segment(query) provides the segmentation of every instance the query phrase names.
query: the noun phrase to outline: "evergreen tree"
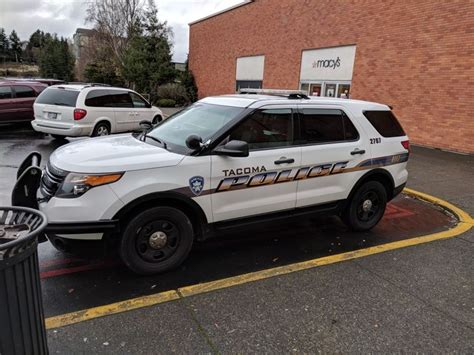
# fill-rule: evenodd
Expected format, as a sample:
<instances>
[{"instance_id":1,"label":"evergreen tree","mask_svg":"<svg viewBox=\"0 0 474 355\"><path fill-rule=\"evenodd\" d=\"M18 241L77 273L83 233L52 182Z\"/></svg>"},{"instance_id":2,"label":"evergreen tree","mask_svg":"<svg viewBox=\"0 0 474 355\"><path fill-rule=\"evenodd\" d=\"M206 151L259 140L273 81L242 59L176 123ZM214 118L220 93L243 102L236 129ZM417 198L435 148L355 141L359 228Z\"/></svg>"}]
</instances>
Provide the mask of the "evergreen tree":
<instances>
[{"instance_id":1,"label":"evergreen tree","mask_svg":"<svg viewBox=\"0 0 474 355\"><path fill-rule=\"evenodd\" d=\"M45 77L59 79L67 81L73 80L74 58L70 50L66 39L62 38L59 39L56 35L52 36L48 33L43 37L45 38L43 47L40 53L39 62L40 75Z\"/></svg>"},{"instance_id":2,"label":"evergreen tree","mask_svg":"<svg viewBox=\"0 0 474 355\"><path fill-rule=\"evenodd\" d=\"M12 30L12 31L9 37L10 45L11 57L14 58L17 63L21 60L22 51L20 39L17 34L15 30Z\"/></svg>"},{"instance_id":3,"label":"evergreen tree","mask_svg":"<svg viewBox=\"0 0 474 355\"><path fill-rule=\"evenodd\" d=\"M171 62L171 42L170 44L171 31L166 22L160 22L158 18L158 11L153 1L149 1L148 7L140 21L135 24L134 34L125 53L122 72L124 79L128 81L131 87L140 92L150 94L153 101L156 97L156 93L158 86L173 81L176 76L176 72Z\"/></svg>"},{"instance_id":4,"label":"evergreen tree","mask_svg":"<svg viewBox=\"0 0 474 355\"><path fill-rule=\"evenodd\" d=\"M190 70L188 65L189 59L187 59L186 62L186 70L180 74L180 79L181 83L185 88L188 96L191 102L195 102L197 100L198 96L198 92L194 77L194 76Z\"/></svg>"},{"instance_id":5,"label":"evergreen tree","mask_svg":"<svg viewBox=\"0 0 474 355\"><path fill-rule=\"evenodd\" d=\"M38 29L32 34L31 35L24 53L24 58L30 62L36 63L38 62L41 49L44 45L44 36L45 36L44 32Z\"/></svg>"},{"instance_id":6,"label":"evergreen tree","mask_svg":"<svg viewBox=\"0 0 474 355\"><path fill-rule=\"evenodd\" d=\"M0 28L0 55L2 58L2 60L6 60L8 55L9 55L9 50L10 46L9 42L8 37L5 32L4 28Z\"/></svg>"}]
</instances>

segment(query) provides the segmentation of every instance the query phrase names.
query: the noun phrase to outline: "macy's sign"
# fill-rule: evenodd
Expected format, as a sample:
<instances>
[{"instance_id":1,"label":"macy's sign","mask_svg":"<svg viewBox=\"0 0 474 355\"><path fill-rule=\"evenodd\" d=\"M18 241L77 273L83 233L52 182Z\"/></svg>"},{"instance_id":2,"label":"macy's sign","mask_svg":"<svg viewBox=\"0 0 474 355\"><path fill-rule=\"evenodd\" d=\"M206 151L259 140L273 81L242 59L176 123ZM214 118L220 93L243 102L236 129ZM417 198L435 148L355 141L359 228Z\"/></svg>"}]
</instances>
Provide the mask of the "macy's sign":
<instances>
[{"instance_id":1,"label":"macy's sign","mask_svg":"<svg viewBox=\"0 0 474 355\"><path fill-rule=\"evenodd\" d=\"M340 66L341 64L341 60L338 55L338 57L335 59L326 59L314 60L312 64L312 67L315 68L332 68L333 70Z\"/></svg>"}]
</instances>

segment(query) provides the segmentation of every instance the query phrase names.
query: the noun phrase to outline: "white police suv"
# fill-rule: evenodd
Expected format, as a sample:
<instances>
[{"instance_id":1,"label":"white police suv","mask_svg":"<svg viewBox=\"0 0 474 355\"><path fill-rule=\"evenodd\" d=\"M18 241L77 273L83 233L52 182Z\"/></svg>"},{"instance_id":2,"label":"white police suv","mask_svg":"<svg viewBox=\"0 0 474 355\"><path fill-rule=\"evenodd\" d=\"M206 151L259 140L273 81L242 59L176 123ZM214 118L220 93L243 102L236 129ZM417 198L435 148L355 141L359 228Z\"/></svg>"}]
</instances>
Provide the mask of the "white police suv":
<instances>
[{"instance_id":1,"label":"white police suv","mask_svg":"<svg viewBox=\"0 0 474 355\"><path fill-rule=\"evenodd\" d=\"M49 219L47 236L59 249L71 240L118 240L121 258L131 270L142 274L157 273L176 267L186 258L195 240L202 240L217 234L222 229L261 221L321 212L339 215L348 227L356 231L365 231L374 227L382 218L387 202L401 192L407 180L408 138L389 107L381 104L353 100L329 98L308 98L302 92L274 91L210 97L203 99L142 134L129 134L97 138L68 144L53 152L43 172L39 167L41 156L33 152L20 167L12 198L12 204L39 208Z\"/></svg>"}]
</instances>

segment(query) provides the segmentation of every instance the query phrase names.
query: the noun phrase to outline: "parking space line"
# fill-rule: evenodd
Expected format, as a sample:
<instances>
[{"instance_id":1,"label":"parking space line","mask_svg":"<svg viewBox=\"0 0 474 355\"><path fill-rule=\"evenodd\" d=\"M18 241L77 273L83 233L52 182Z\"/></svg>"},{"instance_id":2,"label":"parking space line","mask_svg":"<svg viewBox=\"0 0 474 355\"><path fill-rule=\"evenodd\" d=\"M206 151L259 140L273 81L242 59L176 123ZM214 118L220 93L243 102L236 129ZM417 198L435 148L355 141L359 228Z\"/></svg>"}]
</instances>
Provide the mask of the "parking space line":
<instances>
[{"instance_id":1,"label":"parking space line","mask_svg":"<svg viewBox=\"0 0 474 355\"><path fill-rule=\"evenodd\" d=\"M79 311L56 316L48 318L45 321L47 329L52 329L72 324L78 323L83 321L132 310L150 306L179 299L180 297L175 290L171 290L147 296L140 297L123 301Z\"/></svg>"},{"instance_id":2,"label":"parking space line","mask_svg":"<svg viewBox=\"0 0 474 355\"><path fill-rule=\"evenodd\" d=\"M405 188L404 193L414 197L439 206L453 213L459 221L454 228L444 231L362 249L329 256L277 267L204 283L182 287L175 290L166 291L152 295L135 298L124 301L52 317L46 319L47 330L73 324L92 319L145 307L230 287L282 275L286 275L294 272L306 270L321 266L359 258L402 248L454 237L464 233L474 227L474 221L468 213L446 201L430 195Z\"/></svg>"}]
</instances>

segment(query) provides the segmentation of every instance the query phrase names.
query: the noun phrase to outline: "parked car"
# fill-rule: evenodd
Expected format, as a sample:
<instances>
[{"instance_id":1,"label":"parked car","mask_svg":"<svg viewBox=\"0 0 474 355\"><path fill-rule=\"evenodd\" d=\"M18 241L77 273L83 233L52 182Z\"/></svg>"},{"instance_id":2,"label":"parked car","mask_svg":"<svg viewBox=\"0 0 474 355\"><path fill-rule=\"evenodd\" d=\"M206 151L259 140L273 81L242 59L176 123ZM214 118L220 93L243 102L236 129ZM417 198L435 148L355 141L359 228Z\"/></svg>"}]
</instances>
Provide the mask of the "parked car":
<instances>
[{"instance_id":1,"label":"parked car","mask_svg":"<svg viewBox=\"0 0 474 355\"><path fill-rule=\"evenodd\" d=\"M48 86L45 84L37 82L5 80L6 81L0 81L0 123L12 123L30 121L34 119L33 107L36 97Z\"/></svg>"},{"instance_id":2,"label":"parked car","mask_svg":"<svg viewBox=\"0 0 474 355\"><path fill-rule=\"evenodd\" d=\"M159 108L153 106L139 94L132 90L121 88L91 84L69 85L60 85L50 86L39 95L34 105L35 117L31 124L36 131L50 134L55 138L75 137L80 136L105 136L113 133L134 131L140 129L139 123L144 120L155 124L163 120L163 114Z\"/></svg>"},{"instance_id":3,"label":"parked car","mask_svg":"<svg viewBox=\"0 0 474 355\"><path fill-rule=\"evenodd\" d=\"M219 231L260 222L317 213L338 215L354 231L368 231L382 219L387 203L403 190L408 176L409 140L389 106L370 102L336 98L309 98L301 93L274 91L259 91L258 95L231 95L205 98L171 117L151 130L140 135L124 135L71 143L56 150L51 156L42 175L38 173L32 175L36 180L24 185L19 180L13 194L14 201L24 200L23 205L38 208L48 216L50 232L47 236L58 249L72 245L71 240L116 240L124 263L136 273L147 274L165 271L177 266L186 258L194 242L218 235ZM23 173L33 159L28 157L17 174L29 177Z\"/></svg>"}]
</instances>

